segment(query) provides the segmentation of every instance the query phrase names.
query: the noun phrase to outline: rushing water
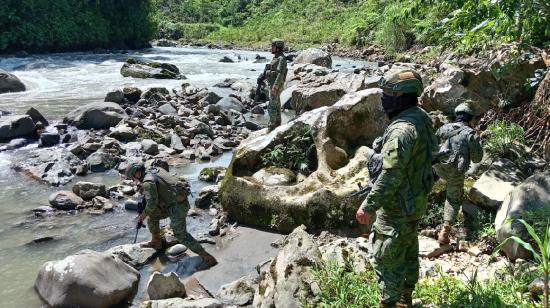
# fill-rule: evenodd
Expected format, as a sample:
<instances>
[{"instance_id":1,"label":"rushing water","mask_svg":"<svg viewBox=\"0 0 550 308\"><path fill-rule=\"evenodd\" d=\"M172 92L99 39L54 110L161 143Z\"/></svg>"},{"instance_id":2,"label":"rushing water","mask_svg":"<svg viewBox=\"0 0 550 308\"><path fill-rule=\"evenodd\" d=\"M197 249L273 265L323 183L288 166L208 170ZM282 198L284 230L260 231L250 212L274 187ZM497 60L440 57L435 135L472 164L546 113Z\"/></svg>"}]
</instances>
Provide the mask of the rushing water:
<instances>
[{"instance_id":1,"label":"rushing water","mask_svg":"<svg viewBox=\"0 0 550 308\"><path fill-rule=\"evenodd\" d=\"M34 55L22 58L10 57L0 58L0 67L17 75L27 86L27 92L0 94L0 110L22 113L32 106L41 111L48 120L59 121L69 111L80 105L101 101L110 89L126 86L136 86L142 88L161 86L171 89L178 87L185 81L196 87L211 87L227 78L249 79L253 83L265 64L254 63L255 55L259 54L269 58L270 54L257 52L182 48L153 48L144 51L121 54L102 54L80 53ZM49 194L59 189L46 186L14 172L10 167L12 163L25 157L37 150L36 143L15 151L0 153L0 307L38 307L42 304L32 289L39 268L45 261L59 259L83 249L103 250L115 245L129 243L134 239L134 214L121 209L99 216L83 214L58 216L36 219L30 210L41 205L47 205ZM123 78L119 72L123 62L128 56L173 63L187 76L187 80L162 80ZM189 180L196 195L203 185L197 181L198 172L205 166L228 165L232 154L226 153L217 160L204 164L196 163L174 169ZM121 181L116 171L104 174L94 174L78 179L112 185ZM194 234L205 231L209 217L189 219L189 229ZM365 64L354 60L336 59L335 63L343 70L351 70L353 66ZM39 243L31 243L34 239L50 235L55 240ZM219 63L223 55L235 59L237 63ZM142 230L139 239L144 241L148 236L148 232Z\"/></svg>"}]
</instances>

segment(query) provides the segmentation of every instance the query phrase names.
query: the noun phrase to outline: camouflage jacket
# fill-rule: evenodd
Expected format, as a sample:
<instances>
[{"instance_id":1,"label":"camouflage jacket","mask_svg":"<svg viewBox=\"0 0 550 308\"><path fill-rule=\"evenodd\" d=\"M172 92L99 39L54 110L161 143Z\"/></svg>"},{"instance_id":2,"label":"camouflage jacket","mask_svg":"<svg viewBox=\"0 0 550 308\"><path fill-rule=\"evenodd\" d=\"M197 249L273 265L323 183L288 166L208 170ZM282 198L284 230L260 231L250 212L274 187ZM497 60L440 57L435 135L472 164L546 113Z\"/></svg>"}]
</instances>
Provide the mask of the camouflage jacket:
<instances>
[{"instance_id":1,"label":"camouflage jacket","mask_svg":"<svg viewBox=\"0 0 550 308\"><path fill-rule=\"evenodd\" d=\"M383 160L382 171L362 205L363 210L367 212L376 212L378 222L394 224L417 221L425 214L427 203L427 196L433 186L432 160L433 154L437 149L437 141L433 131L432 122L428 114L418 107L412 107L402 112L396 116L386 130L383 136L383 146L382 150Z\"/></svg>"},{"instance_id":2,"label":"camouflage jacket","mask_svg":"<svg viewBox=\"0 0 550 308\"><path fill-rule=\"evenodd\" d=\"M456 122L443 125L436 133L436 137L438 138L440 149L439 151L441 156L445 156L441 158L441 164L452 168L461 173L465 173L469 168L471 160L475 163L480 162L483 156L483 149L478 137L473 129L461 122Z\"/></svg>"},{"instance_id":3,"label":"camouflage jacket","mask_svg":"<svg viewBox=\"0 0 550 308\"><path fill-rule=\"evenodd\" d=\"M277 85L282 91L282 87L286 79L287 71L287 61L285 56L282 52L274 55L274 57L270 64L267 64L264 73L264 75L270 87Z\"/></svg>"},{"instance_id":4,"label":"camouflage jacket","mask_svg":"<svg viewBox=\"0 0 550 308\"><path fill-rule=\"evenodd\" d=\"M167 208L176 204L174 191L169 185L176 185L177 179L161 168L156 168L146 173L143 182L143 192L145 197L146 203L145 213L149 216L157 212L166 210Z\"/></svg>"}]
</instances>

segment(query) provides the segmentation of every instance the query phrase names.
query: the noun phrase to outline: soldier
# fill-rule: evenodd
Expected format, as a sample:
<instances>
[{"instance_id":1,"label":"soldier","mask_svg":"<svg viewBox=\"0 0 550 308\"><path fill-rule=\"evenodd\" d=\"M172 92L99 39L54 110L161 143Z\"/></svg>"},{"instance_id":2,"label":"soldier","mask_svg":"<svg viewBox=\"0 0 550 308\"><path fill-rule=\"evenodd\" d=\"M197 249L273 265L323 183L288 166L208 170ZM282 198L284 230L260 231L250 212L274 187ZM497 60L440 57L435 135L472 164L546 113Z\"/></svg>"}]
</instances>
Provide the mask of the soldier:
<instances>
[{"instance_id":1,"label":"soldier","mask_svg":"<svg viewBox=\"0 0 550 308\"><path fill-rule=\"evenodd\" d=\"M483 150L478 137L472 128L475 115L471 108L471 101L466 101L455 108L456 122L443 125L436 133L440 147L440 162L434 168L440 178L446 181L447 185L446 192L446 200L444 210L444 224L438 236L438 242L442 245L446 245L450 243L449 235L451 230L451 225L454 224L457 214L462 205L464 181L466 171L469 169L470 161L476 163L480 162L483 156ZM473 225L476 217L470 217L471 213L463 210L465 216L466 240L472 240L474 230Z\"/></svg>"},{"instance_id":2,"label":"soldier","mask_svg":"<svg viewBox=\"0 0 550 308\"><path fill-rule=\"evenodd\" d=\"M432 159L433 154L437 149L437 141L433 131L432 122L428 114L416 105L424 87L420 75L413 70L404 70L394 73L390 72L383 77L379 84L383 91L382 106L391 121L383 136L382 153L383 157L382 170L375 182L373 188L357 211L357 220L362 224L368 225L375 219L371 236L373 256L373 265L377 273L381 298L380 307L412 307L412 295L419 273L417 225L427 208L427 196L433 186Z\"/></svg>"},{"instance_id":3,"label":"soldier","mask_svg":"<svg viewBox=\"0 0 550 308\"><path fill-rule=\"evenodd\" d=\"M280 95L283 89L283 88L287 73L287 63L285 55L283 54L284 46L284 41L277 39L273 39L271 46L271 51L274 56L270 64L266 65L265 69L258 79L258 87L265 80L267 81L269 88L269 102L268 106L269 124L269 129L271 130L281 125L281 112Z\"/></svg>"},{"instance_id":4,"label":"soldier","mask_svg":"<svg viewBox=\"0 0 550 308\"><path fill-rule=\"evenodd\" d=\"M207 269L217 264L217 260L205 250L193 236L186 231L186 218L189 207L186 193L182 195L177 179L161 168L153 168L148 172L145 171L145 166L141 163L133 163L126 169L126 177L138 183L142 183L146 204L145 211L137 218L142 222L147 217L149 217L148 228L152 235L152 241L140 245L143 247L153 248L157 250L162 249L162 241L159 222L161 219L170 218L173 231L175 236L179 242L202 257L203 262L199 265L198 270L202 270Z\"/></svg>"}]
</instances>

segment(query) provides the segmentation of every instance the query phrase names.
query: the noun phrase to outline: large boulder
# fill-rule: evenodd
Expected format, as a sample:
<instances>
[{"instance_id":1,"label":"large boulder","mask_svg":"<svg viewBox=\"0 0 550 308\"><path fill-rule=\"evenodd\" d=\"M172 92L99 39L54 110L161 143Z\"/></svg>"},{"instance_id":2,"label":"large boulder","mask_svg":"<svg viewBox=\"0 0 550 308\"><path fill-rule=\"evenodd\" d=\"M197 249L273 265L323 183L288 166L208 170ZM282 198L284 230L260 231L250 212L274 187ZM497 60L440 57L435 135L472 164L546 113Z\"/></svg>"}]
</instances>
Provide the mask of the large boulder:
<instances>
[{"instance_id":1,"label":"large boulder","mask_svg":"<svg viewBox=\"0 0 550 308\"><path fill-rule=\"evenodd\" d=\"M285 239L284 246L269 266L270 267L260 273L260 282L254 298L253 306L258 308L269 307L280 307L297 308L302 306L304 300L308 298L312 298L314 293L311 286L314 281L313 271L315 267L321 264L322 260L322 256L318 246L314 241L312 236L305 231L305 227L302 226L297 228Z\"/></svg>"},{"instance_id":2,"label":"large boulder","mask_svg":"<svg viewBox=\"0 0 550 308\"><path fill-rule=\"evenodd\" d=\"M526 80L533 77L537 69L546 68L539 50L522 49L519 55L512 45L504 45L503 47L492 52L485 63L479 63L475 69L467 68L459 68L448 65L443 66L446 70L431 85L427 86L421 98L422 104L428 111L440 110L447 114L453 114L455 107L466 99L472 99L474 111L478 114L484 113L492 107L497 106L502 103L516 103L530 97L534 90L525 86Z\"/></svg>"},{"instance_id":3,"label":"large boulder","mask_svg":"<svg viewBox=\"0 0 550 308\"><path fill-rule=\"evenodd\" d=\"M72 188L73 192L80 197L85 200L92 200L94 197L101 196L103 197L106 196L106 186L100 183L82 182L77 182Z\"/></svg>"},{"instance_id":4,"label":"large boulder","mask_svg":"<svg viewBox=\"0 0 550 308\"><path fill-rule=\"evenodd\" d=\"M118 104L111 102L103 102L101 103L91 103L78 108L70 112L63 120L63 122L75 126L80 129L107 129L116 126L119 122L128 117L124 111Z\"/></svg>"},{"instance_id":5,"label":"large boulder","mask_svg":"<svg viewBox=\"0 0 550 308\"><path fill-rule=\"evenodd\" d=\"M91 172L104 172L113 168L118 164L119 158L109 153L107 153L102 151L98 151L88 156L86 160L88 167Z\"/></svg>"},{"instance_id":6,"label":"large boulder","mask_svg":"<svg viewBox=\"0 0 550 308\"><path fill-rule=\"evenodd\" d=\"M512 190L524 180L521 172L517 166L512 161L505 159L501 159L492 163L488 170L482 174L480 178L473 185L468 194L469 199L475 204L490 210L497 210L500 206L508 194Z\"/></svg>"},{"instance_id":7,"label":"large boulder","mask_svg":"<svg viewBox=\"0 0 550 308\"><path fill-rule=\"evenodd\" d=\"M303 224L313 229L322 229L335 226L355 224L355 212L362 199L348 197L356 189L358 182L367 183L368 176L366 165L368 148L363 146L372 143L376 137L382 135L388 122L379 104L382 91L378 89L370 89L347 95L333 106L316 109L305 113L296 119L270 132L266 130L258 131L242 142L236 151L221 186L220 197L222 205L231 218L242 223L265 228L272 227L272 219L276 216L278 223L277 228L282 232L290 232L297 226ZM262 161L262 156L284 142L285 137L302 130L310 130L315 148L308 164L313 173L292 185L265 185L252 178L256 172L266 167ZM347 163L334 165L333 154L344 151L350 159Z\"/></svg>"},{"instance_id":8,"label":"large boulder","mask_svg":"<svg viewBox=\"0 0 550 308\"><path fill-rule=\"evenodd\" d=\"M186 294L184 284L180 280L177 274L173 272L163 274L159 272L154 272L151 276L148 283L147 290L148 295L150 300L155 300L172 298L179 297L185 297Z\"/></svg>"},{"instance_id":9,"label":"large boulder","mask_svg":"<svg viewBox=\"0 0 550 308\"><path fill-rule=\"evenodd\" d=\"M10 140L16 138L25 137L29 137L33 135L35 123L30 116L26 115L10 115L8 116L2 116L0 119L0 141L5 141Z\"/></svg>"},{"instance_id":10,"label":"large boulder","mask_svg":"<svg viewBox=\"0 0 550 308\"><path fill-rule=\"evenodd\" d=\"M69 210L73 210L83 203L83 199L78 196L72 192L66 191L61 191L53 193L49 196L49 202L54 208L67 211Z\"/></svg>"},{"instance_id":11,"label":"large boulder","mask_svg":"<svg viewBox=\"0 0 550 308\"><path fill-rule=\"evenodd\" d=\"M124 92L120 89L114 89L107 93L105 98L104 101L107 102L111 102L119 104L123 103L124 99Z\"/></svg>"},{"instance_id":12,"label":"large boulder","mask_svg":"<svg viewBox=\"0 0 550 308\"><path fill-rule=\"evenodd\" d=\"M522 218L532 224L540 226L536 231L539 236L543 236L543 229L550 218L550 171L545 171L534 175L530 177L510 192L505 199L497 214L495 221L495 227L497 234L497 239L501 242L512 236L518 236L524 240L531 240L522 223L515 221L509 224L509 220ZM513 241L509 241L501 248L512 261L519 258L525 259L530 258L531 254L520 245Z\"/></svg>"},{"instance_id":13,"label":"large boulder","mask_svg":"<svg viewBox=\"0 0 550 308\"><path fill-rule=\"evenodd\" d=\"M185 76L181 75L179 69L175 65L167 63L155 62L148 62L129 58L123 65L120 71L121 75L125 77L142 78L169 79L185 79Z\"/></svg>"},{"instance_id":14,"label":"large boulder","mask_svg":"<svg viewBox=\"0 0 550 308\"><path fill-rule=\"evenodd\" d=\"M222 303L226 305L230 305L243 306L251 304L254 298L254 295L258 287L258 279L257 275L247 275L249 276L242 277L235 281L221 286L216 295L216 296Z\"/></svg>"},{"instance_id":15,"label":"large boulder","mask_svg":"<svg viewBox=\"0 0 550 308\"><path fill-rule=\"evenodd\" d=\"M25 86L18 77L1 69L0 70L0 94L10 92L21 92L26 90Z\"/></svg>"},{"instance_id":16,"label":"large boulder","mask_svg":"<svg viewBox=\"0 0 550 308\"><path fill-rule=\"evenodd\" d=\"M131 297L137 289L140 273L117 258L113 258L110 254L86 250L61 260L46 262L41 268L35 283L36 290L40 296L49 306L58 307L106 308L121 304L125 304Z\"/></svg>"},{"instance_id":17,"label":"large boulder","mask_svg":"<svg viewBox=\"0 0 550 308\"><path fill-rule=\"evenodd\" d=\"M30 177L39 181L44 182L53 186L58 186L68 184L74 177L72 171L82 165L82 161L73 154L62 148L54 148L52 149L40 151L34 156L32 160L28 160L14 165L14 169Z\"/></svg>"},{"instance_id":18,"label":"large boulder","mask_svg":"<svg viewBox=\"0 0 550 308\"><path fill-rule=\"evenodd\" d=\"M32 107L27 110L26 115L30 116L35 123L40 122L45 126L48 126L49 124L49 123L45 117L36 109L33 107Z\"/></svg>"},{"instance_id":19,"label":"large boulder","mask_svg":"<svg viewBox=\"0 0 550 308\"><path fill-rule=\"evenodd\" d=\"M321 66L328 68L332 68L332 60L331 55L327 52L317 48L311 48L303 51L295 58L294 62L298 64L305 64L309 63Z\"/></svg>"},{"instance_id":20,"label":"large boulder","mask_svg":"<svg viewBox=\"0 0 550 308\"><path fill-rule=\"evenodd\" d=\"M227 112L231 110L234 110L241 113L245 110L244 107L241 102L237 99L233 97L224 97L216 103L216 107L217 105L222 111L226 111Z\"/></svg>"}]
</instances>

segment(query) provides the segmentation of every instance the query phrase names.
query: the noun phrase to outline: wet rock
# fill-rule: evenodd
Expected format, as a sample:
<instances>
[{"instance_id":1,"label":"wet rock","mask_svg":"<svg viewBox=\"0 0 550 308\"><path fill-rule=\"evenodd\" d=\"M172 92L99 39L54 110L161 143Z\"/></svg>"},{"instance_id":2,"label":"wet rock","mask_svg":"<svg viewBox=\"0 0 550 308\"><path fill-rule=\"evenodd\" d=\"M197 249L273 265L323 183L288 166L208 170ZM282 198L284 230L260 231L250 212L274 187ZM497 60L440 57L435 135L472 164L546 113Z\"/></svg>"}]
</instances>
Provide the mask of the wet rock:
<instances>
[{"instance_id":1,"label":"wet rock","mask_svg":"<svg viewBox=\"0 0 550 308\"><path fill-rule=\"evenodd\" d=\"M39 147L51 147L59 144L61 140L61 136L57 133L43 133L40 137L39 143Z\"/></svg>"},{"instance_id":2,"label":"wet rock","mask_svg":"<svg viewBox=\"0 0 550 308\"><path fill-rule=\"evenodd\" d=\"M285 240L285 245L271 263L268 271L261 271L259 286L254 296L253 306L261 308L266 307L301 307L301 303L309 298L314 294L311 288L311 282L314 281L313 272L314 267L319 265L322 261L322 257L318 247L311 236L305 230L303 226L294 230Z\"/></svg>"},{"instance_id":3,"label":"wet rock","mask_svg":"<svg viewBox=\"0 0 550 308\"><path fill-rule=\"evenodd\" d=\"M128 117L124 111L118 104L110 102L104 102L102 103L91 103L78 108L70 112L63 120L63 122L75 126L80 129L107 129L116 126L119 122Z\"/></svg>"},{"instance_id":4,"label":"wet rock","mask_svg":"<svg viewBox=\"0 0 550 308\"><path fill-rule=\"evenodd\" d=\"M141 143L143 152L147 154L154 155L158 154L159 153L159 149L158 144L154 141L150 139L143 139Z\"/></svg>"},{"instance_id":5,"label":"wet rock","mask_svg":"<svg viewBox=\"0 0 550 308\"><path fill-rule=\"evenodd\" d=\"M290 185L296 183L296 174L292 170L281 168L267 167L269 168L264 168L255 173L251 176L261 184L267 186Z\"/></svg>"},{"instance_id":6,"label":"wet rock","mask_svg":"<svg viewBox=\"0 0 550 308\"><path fill-rule=\"evenodd\" d=\"M100 183L82 182L78 182L72 187L72 191L78 196L85 200L92 200L94 197L101 196L103 197L106 196L106 186Z\"/></svg>"},{"instance_id":7,"label":"wet rock","mask_svg":"<svg viewBox=\"0 0 550 308\"><path fill-rule=\"evenodd\" d=\"M181 244L177 244L171 247L166 250L166 255L170 258L174 258L178 259L182 257L186 254L186 252L188 249L185 245Z\"/></svg>"},{"instance_id":8,"label":"wet rock","mask_svg":"<svg viewBox=\"0 0 550 308\"><path fill-rule=\"evenodd\" d=\"M140 247L140 244L127 244L113 247L104 252L110 254L136 269L142 268L143 266L151 261L156 254L156 250L152 248L144 248Z\"/></svg>"},{"instance_id":9,"label":"wet rock","mask_svg":"<svg viewBox=\"0 0 550 308\"><path fill-rule=\"evenodd\" d=\"M101 151L97 151L89 156L86 160L88 167L91 172L104 172L111 169L115 167L119 160L119 158L111 154Z\"/></svg>"},{"instance_id":10,"label":"wet rock","mask_svg":"<svg viewBox=\"0 0 550 308\"><path fill-rule=\"evenodd\" d=\"M418 236L419 246L419 257L430 258L435 258L440 256L452 250L452 245L447 245L441 246L436 240L428 237L422 236Z\"/></svg>"},{"instance_id":11,"label":"wet rock","mask_svg":"<svg viewBox=\"0 0 550 308\"><path fill-rule=\"evenodd\" d=\"M550 202L550 170L533 175L511 191L505 198L497 214L495 221L495 227L497 234L497 239L501 242L512 236L517 236L525 240L529 240L530 238L524 226L517 221L507 222L511 219L524 219L531 223L536 222L543 225L550 219L550 212L548 209ZM509 241L501 248L512 262L518 258L527 259L532 255L520 245L513 241Z\"/></svg>"},{"instance_id":12,"label":"wet rock","mask_svg":"<svg viewBox=\"0 0 550 308\"><path fill-rule=\"evenodd\" d=\"M79 207L84 202L82 198L71 192L67 191L61 191L53 193L49 196L49 203L55 208L59 210L63 210L67 211L76 209L78 205Z\"/></svg>"},{"instance_id":13,"label":"wet rock","mask_svg":"<svg viewBox=\"0 0 550 308\"><path fill-rule=\"evenodd\" d=\"M220 220L217 218L213 218L209 226L208 232L210 236L216 236L220 234L221 224L222 224Z\"/></svg>"},{"instance_id":14,"label":"wet rock","mask_svg":"<svg viewBox=\"0 0 550 308\"><path fill-rule=\"evenodd\" d=\"M165 274L158 272L154 272L151 276L148 283L147 290L148 295L150 300L169 299L167 298L185 297L185 289L184 285L180 280L177 274L173 272Z\"/></svg>"},{"instance_id":15,"label":"wet rock","mask_svg":"<svg viewBox=\"0 0 550 308\"><path fill-rule=\"evenodd\" d=\"M279 127L271 132L261 131L241 142L235 153L220 191L221 203L231 219L247 224L269 229L273 216L280 217L280 232L291 232L297 225L304 224L313 229L323 229L329 226L353 224L356 210L362 200L348 198L350 193L356 190L358 180L366 184L368 177L366 166L368 148L360 145L372 143L376 137L382 134L388 122L379 105L381 91L377 89L369 89L345 96L334 106L313 110L302 115L293 121ZM290 186L271 186L263 185L249 177L263 168L261 156L283 141L285 137L297 130L306 131L311 130L315 147L313 151L317 155L307 163L313 172L302 181ZM336 148L324 146L329 142L349 154L349 163L335 171L326 159L333 155L329 152Z\"/></svg>"},{"instance_id":16,"label":"wet rock","mask_svg":"<svg viewBox=\"0 0 550 308\"><path fill-rule=\"evenodd\" d=\"M92 203L94 208L97 209L103 210L104 212L111 211L114 209L114 206L109 199L108 199L104 197L98 196L93 198Z\"/></svg>"},{"instance_id":17,"label":"wet rock","mask_svg":"<svg viewBox=\"0 0 550 308\"><path fill-rule=\"evenodd\" d=\"M231 84L231 88L232 90L242 92L245 96L246 97L251 99L254 98L255 94L255 87L256 86L251 83L244 80L238 80Z\"/></svg>"},{"instance_id":18,"label":"wet rock","mask_svg":"<svg viewBox=\"0 0 550 308\"><path fill-rule=\"evenodd\" d=\"M205 135L211 138L215 137L214 136L214 132L213 129L209 125L199 121L195 119L194 119L189 122L186 125L190 132L196 135L201 134Z\"/></svg>"},{"instance_id":19,"label":"wet rock","mask_svg":"<svg viewBox=\"0 0 550 308\"><path fill-rule=\"evenodd\" d=\"M171 308L175 307L182 308L220 308L224 307L217 299L209 298L203 298L195 300L178 298L173 298L169 299L152 301L147 301L141 304L139 308Z\"/></svg>"},{"instance_id":20,"label":"wet rock","mask_svg":"<svg viewBox=\"0 0 550 308\"><path fill-rule=\"evenodd\" d=\"M202 181L210 183L214 183L220 174L225 174L227 168L223 167L207 167L202 169L199 175L198 179Z\"/></svg>"},{"instance_id":21,"label":"wet rock","mask_svg":"<svg viewBox=\"0 0 550 308\"><path fill-rule=\"evenodd\" d=\"M501 159L494 162L487 171L483 173L470 190L468 196L473 203L482 207L495 210L499 208L506 196L518 185L522 182L523 177L519 168L512 162L506 159Z\"/></svg>"},{"instance_id":22,"label":"wet rock","mask_svg":"<svg viewBox=\"0 0 550 308\"><path fill-rule=\"evenodd\" d=\"M251 109L251 113L254 114L261 115L265 114L264 108L262 106L258 105L256 106Z\"/></svg>"},{"instance_id":23,"label":"wet rock","mask_svg":"<svg viewBox=\"0 0 550 308\"><path fill-rule=\"evenodd\" d=\"M138 102L141 96L142 92L139 88L133 87L125 87L123 90L123 94L125 99L129 101L129 102L136 103Z\"/></svg>"},{"instance_id":24,"label":"wet rock","mask_svg":"<svg viewBox=\"0 0 550 308\"><path fill-rule=\"evenodd\" d=\"M53 214L54 210L55 209L49 206L41 206L32 210L33 213L37 216L47 216Z\"/></svg>"},{"instance_id":25,"label":"wet rock","mask_svg":"<svg viewBox=\"0 0 550 308\"><path fill-rule=\"evenodd\" d=\"M163 114L166 115L176 115L177 113L177 111L171 104L167 103L162 105L156 109Z\"/></svg>"},{"instance_id":26,"label":"wet rock","mask_svg":"<svg viewBox=\"0 0 550 308\"><path fill-rule=\"evenodd\" d=\"M30 141L26 138L15 138L17 139L12 139L9 143L5 145L0 147L0 152L5 151L17 149L26 146L29 142Z\"/></svg>"},{"instance_id":27,"label":"wet rock","mask_svg":"<svg viewBox=\"0 0 550 308\"><path fill-rule=\"evenodd\" d=\"M220 300L223 304L228 305L244 306L251 304L254 298L254 295L258 287L258 277L254 275L250 275L241 278L235 281L228 284L222 285L216 294L216 298Z\"/></svg>"},{"instance_id":28,"label":"wet rock","mask_svg":"<svg viewBox=\"0 0 550 308\"><path fill-rule=\"evenodd\" d=\"M167 79L185 79L185 76L181 75L179 69L174 65L168 63L156 62L149 62L137 60L129 57L123 65L120 71L121 75L125 77L144 78Z\"/></svg>"},{"instance_id":29,"label":"wet rock","mask_svg":"<svg viewBox=\"0 0 550 308\"><path fill-rule=\"evenodd\" d=\"M118 125L114 128L112 128L110 133L107 135L112 138L113 138L122 142L129 142L133 141L137 138L137 134L133 131L133 129L126 124L121 124L123 125Z\"/></svg>"},{"instance_id":30,"label":"wet rock","mask_svg":"<svg viewBox=\"0 0 550 308\"><path fill-rule=\"evenodd\" d=\"M203 188L199 194L199 195L195 201L195 206L198 208L207 208L214 204L218 199L219 190L219 186L217 185L211 185Z\"/></svg>"},{"instance_id":31,"label":"wet rock","mask_svg":"<svg viewBox=\"0 0 550 308\"><path fill-rule=\"evenodd\" d=\"M185 149L185 148L181 139L177 134L173 133L171 134L170 135L170 147L177 153L182 153Z\"/></svg>"},{"instance_id":32,"label":"wet rock","mask_svg":"<svg viewBox=\"0 0 550 308\"><path fill-rule=\"evenodd\" d=\"M107 93L105 98L104 101L107 102L111 102L119 104L123 103L124 99L124 92L118 88Z\"/></svg>"},{"instance_id":33,"label":"wet rock","mask_svg":"<svg viewBox=\"0 0 550 308\"><path fill-rule=\"evenodd\" d=\"M139 272L118 259L106 253L85 250L61 260L46 262L41 268L35 283L35 289L43 300L49 305L55 307L92 307L105 308L115 306L131 298L137 288L139 279Z\"/></svg>"},{"instance_id":34,"label":"wet rock","mask_svg":"<svg viewBox=\"0 0 550 308\"><path fill-rule=\"evenodd\" d=\"M305 64L309 63L321 66L328 68L332 68L332 59L329 53L317 48L311 48L303 51L295 58L294 62L298 64Z\"/></svg>"},{"instance_id":35,"label":"wet rock","mask_svg":"<svg viewBox=\"0 0 550 308\"><path fill-rule=\"evenodd\" d=\"M231 110L234 110L240 113L242 113L245 109L241 102L237 99L233 97L224 97L219 101L215 104L220 108L220 110L227 112Z\"/></svg>"},{"instance_id":36,"label":"wet rock","mask_svg":"<svg viewBox=\"0 0 550 308\"><path fill-rule=\"evenodd\" d=\"M46 119L38 110L33 107L31 107L31 108L27 110L26 115L30 116L35 123L40 122L45 126L49 126L49 122Z\"/></svg>"},{"instance_id":37,"label":"wet rock","mask_svg":"<svg viewBox=\"0 0 550 308\"><path fill-rule=\"evenodd\" d=\"M35 123L30 116L26 115L9 115L0 117L0 141L4 141L9 140L16 138L23 137L29 137L33 135L34 131L34 127Z\"/></svg>"},{"instance_id":38,"label":"wet rock","mask_svg":"<svg viewBox=\"0 0 550 308\"><path fill-rule=\"evenodd\" d=\"M226 63L234 63L234 60L228 57L229 56L224 56L223 58L219 60L219 62Z\"/></svg>"},{"instance_id":39,"label":"wet rock","mask_svg":"<svg viewBox=\"0 0 550 308\"><path fill-rule=\"evenodd\" d=\"M12 74L4 70L0 69L0 94L4 93L13 92L21 92L26 90L26 88L22 81L19 78Z\"/></svg>"},{"instance_id":40,"label":"wet rock","mask_svg":"<svg viewBox=\"0 0 550 308\"><path fill-rule=\"evenodd\" d=\"M221 98L221 97L214 92L208 92L208 94L203 98L203 102L204 101L211 105L215 104L222 99Z\"/></svg>"}]
</instances>

